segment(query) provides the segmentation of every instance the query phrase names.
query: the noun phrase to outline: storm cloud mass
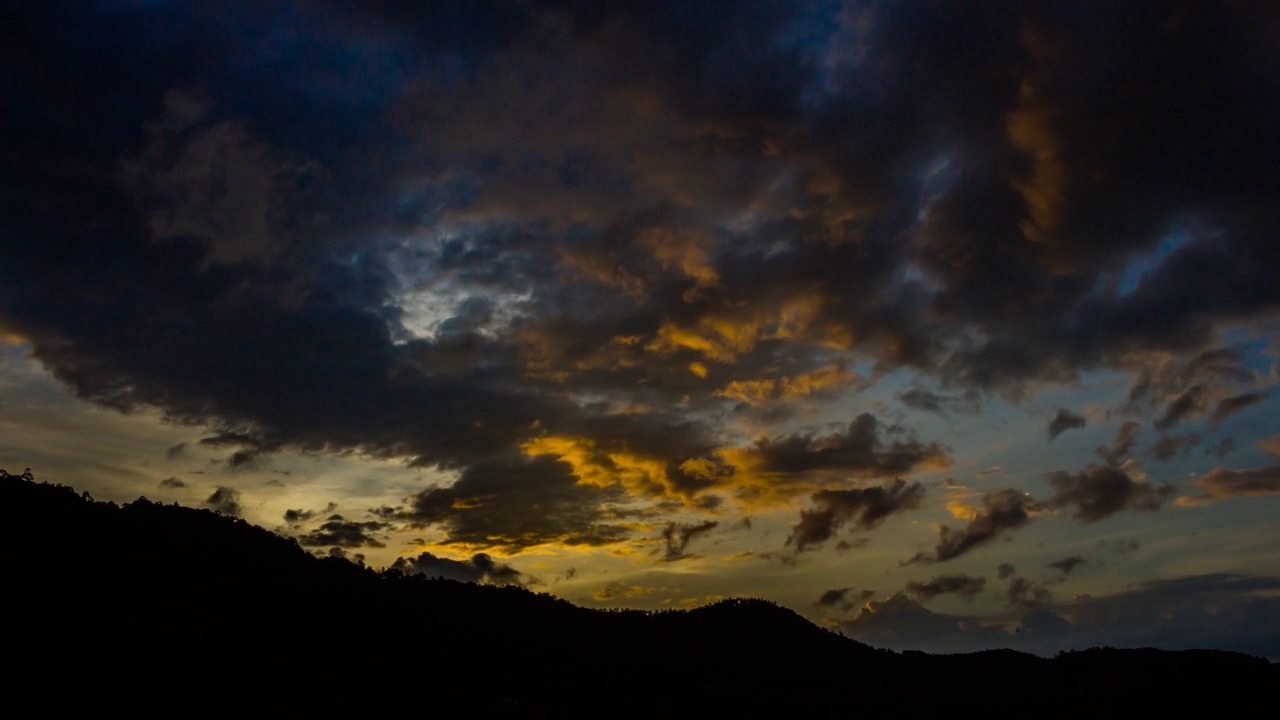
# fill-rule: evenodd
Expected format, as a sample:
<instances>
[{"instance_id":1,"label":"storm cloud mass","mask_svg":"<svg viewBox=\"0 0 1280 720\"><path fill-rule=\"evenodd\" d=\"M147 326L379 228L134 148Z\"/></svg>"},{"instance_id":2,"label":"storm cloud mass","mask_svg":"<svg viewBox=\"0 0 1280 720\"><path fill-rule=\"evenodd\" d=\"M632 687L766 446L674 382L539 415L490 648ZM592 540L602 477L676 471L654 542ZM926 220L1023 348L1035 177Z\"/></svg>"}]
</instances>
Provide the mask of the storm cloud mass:
<instances>
[{"instance_id":1,"label":"storm cloud mass","mask_svg":"<svg viewBox=\"0 0 1280 720\"><path fill-rule=\"evenodd\" d=\"M587 558L598 558L618 598L695 602L722 592L705 579L734 564L786 557L770 573L876 550L903 558L992 564L895 583L923 602L948 594L981 600L982 573L1009 559L1000 540L1131 526L1174 535L1177 518L1231 508L1240 496L1276 505L1276 470L1256 441L1275 432L1280 282L1280 11L1266 3L872 2L846 0L653 3L556 1L147 3L7 4L0 33L8 80L0 157L0 412L9 414L0 460L17 468L39 447L89 452L66 440L109 422L147 418L165 433L160 451L81 464L95 493L159 489L166 499L275 523L285 509L341 503L342 516L291 509L290 530L306 546L356 548L410 570L498 582L521 576L492 558L538 552L575 600L589 597ZM795 589L797 608L832 586L882 586L868 574ZM1049 590L1018 578L1009 606L1049 603ZM656 557L688 571L681 584L635 559ZM918 603L900 593L876 606L914 618ZM38 395L32 378L51 378L75 399ZM1117 569L1092 561L1069 574L1072 584ZM1256 535L1245 563L1272 560ZM846 528L868 536L825 546Z\"/></svg>"}]
</instances>

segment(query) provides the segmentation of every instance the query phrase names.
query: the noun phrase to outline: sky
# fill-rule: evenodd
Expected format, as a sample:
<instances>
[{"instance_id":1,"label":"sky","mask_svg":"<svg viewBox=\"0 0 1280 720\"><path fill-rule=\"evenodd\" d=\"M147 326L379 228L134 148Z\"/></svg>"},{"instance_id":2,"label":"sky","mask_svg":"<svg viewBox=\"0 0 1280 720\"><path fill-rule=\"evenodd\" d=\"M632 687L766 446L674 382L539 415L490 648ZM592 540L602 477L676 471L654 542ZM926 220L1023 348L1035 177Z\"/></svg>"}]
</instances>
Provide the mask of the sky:
<instances>
[{"instance_id":1,"label":"sky","mask_svg":"<svg viewBox=\"0 0 1280 720\"><path fill-rule=\"evenodd\" d=\"M0 466L121 503L138 498L217 510L294 538L311 552L459 580L521 584L589 608L684 608L732 596L763 597L876 647L954 652L1005 646L1042 653L1101 645L1229 648L1280 659L1280 173L1280 10L1270 2L515 1L403 2L87 0L81 3L6 3L0 33L6 80L0 158Z\"/></svg>"}]
</instances>

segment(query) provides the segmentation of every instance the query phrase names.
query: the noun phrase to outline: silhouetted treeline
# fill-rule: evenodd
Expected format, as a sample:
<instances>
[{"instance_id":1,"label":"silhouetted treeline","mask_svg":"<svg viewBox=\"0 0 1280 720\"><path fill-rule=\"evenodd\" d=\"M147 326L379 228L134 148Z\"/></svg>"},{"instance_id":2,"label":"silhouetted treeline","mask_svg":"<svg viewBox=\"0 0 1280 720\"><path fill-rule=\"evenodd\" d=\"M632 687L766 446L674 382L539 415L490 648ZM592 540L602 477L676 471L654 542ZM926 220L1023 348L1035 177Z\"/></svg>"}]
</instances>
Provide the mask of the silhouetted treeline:
<instances>
[{"instance_id":1,"label":"silhouetted treeline","mask_svg":"<svg viewBox=\"0 0 1280 720\"><path fill-rule=\"evenodd\" d=\"M876 650L816 626L790 611L763 600L729 600L695 610L654 613L591 610L521 588L484 586L373 570L338 558L316 558L290 540L239 520L202 510L137 501L123 506L94 501L70 488L5 473L0 479L6 561L3 643L11 670L3 675L8 707L47 716L57 711L169 713L182 716L263 713L409 712L426 716L439 710L506 710L524 715L603 716L800 713L894 713L1056 717L1238 711L1266 698L1280 676L1277 665L1236 653L1098 649L1045 659L1010 651L943 656Z\"/></svg>"}]
</instances>

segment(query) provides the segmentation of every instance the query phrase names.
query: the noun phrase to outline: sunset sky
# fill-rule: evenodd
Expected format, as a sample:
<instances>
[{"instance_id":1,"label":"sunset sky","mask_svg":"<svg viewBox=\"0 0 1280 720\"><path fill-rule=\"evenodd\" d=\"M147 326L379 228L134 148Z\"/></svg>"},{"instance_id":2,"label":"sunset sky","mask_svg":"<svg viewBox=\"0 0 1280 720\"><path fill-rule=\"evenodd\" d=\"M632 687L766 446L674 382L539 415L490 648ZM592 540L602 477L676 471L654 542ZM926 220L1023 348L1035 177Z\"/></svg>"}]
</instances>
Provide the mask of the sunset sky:
<instances>
[{"instance_id":1,"label":"sunset sky","mask_svg":"<svg viewBox=\"0 0 1280 720\"><path fill-rule=\"evenodd\" d=\"M295 538L310 551L465 580L519 583L587 607L684 608L731 596L765 597L876 646L950 651L1009 646L1044 652L1102 644L1225 647L1280 658L1280 11L1272 2L515 1L325 2L122 0L72 3L6 3L0 28L5 74L0 157L0 467L122 503L138 498L215 509Z\"/></svg>"}]
</instances>

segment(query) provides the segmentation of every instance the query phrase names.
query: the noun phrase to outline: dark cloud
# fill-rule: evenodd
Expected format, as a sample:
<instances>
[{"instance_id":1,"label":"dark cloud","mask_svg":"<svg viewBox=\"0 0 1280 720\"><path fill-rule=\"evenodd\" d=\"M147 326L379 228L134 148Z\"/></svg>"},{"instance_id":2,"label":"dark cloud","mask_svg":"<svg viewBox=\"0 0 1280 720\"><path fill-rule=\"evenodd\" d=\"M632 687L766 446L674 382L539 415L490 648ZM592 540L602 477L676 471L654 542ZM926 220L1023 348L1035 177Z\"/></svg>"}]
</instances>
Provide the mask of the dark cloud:
<instances>
[{"instance_id":1,"label":"dark cloud","mask_svg":"<svg viewBox=\"0 0 1280 720\"><path fill-rule=\"evenodd\" d=\"M170 488L185 488L189 486L186 483L177 477L170 477L163 480L159 483L161 487Z\"/></svg>"},{"instance_id":2,"label":"dark cloud","mask_svg":"<svg viewBox=\"0 0 1280 720\"><path fill-rule=\"evenodd\" d=\"M863 413L853 420L845 432L826 436L796 435L758 440L752 450L765 472L790 474L831 470L866 478L877 478L905 473L924 465L938 468L950 466L951 460L945 448L937 443L923 443L915 439L897 440L887 443L881 439L880 423L870 413Z\"/></svg>"},{"instance_id":3,"label":"dark cloud","mask_svg":"<svg viewBox=\"0 0 1280 720\"><path fill-rule=\"evenodd\" d=\"M1280 464L1239 470L1216 468L1196 479L1192 484L1203 492L1199 494L1179 497L1177 501L1179 505L1201 505L1232 498L1276 494L1280 494Z\"/></svg>"},{"instance_id":4,"label":"dark cloud","mask_svg":"<svg viewBox=\"0 0 1280 720\"><path fill-rule=\"evenodd\" d=\"M22 43L36 57L66 55L69 69L101 59L102 94L129 88L150 101L108 124L131 134L84 133L104 144L163 142L155 152L135 152L137 173L146 177L130 210L146 214L151 234L188 237L205 251L201 263L283 262L308 249L296 204L345 196L362 209L325 213L335 228L403 228L416 213L566 208L576 202L585 218L612 217L665 199L651 177L624 166L637 147L655 153L653 172L713 207L738 207L786 169L839 186L830 193L788 187L772 230L861 238L857 265L848 249L794 249L750 259L710 257L720 285L691 273L670 297L718 286L727 295L774 263L780 285L797 280L788 263L829 259L833 275L869 266L871 283L828 284L819 265L806 278L832 290L824 314L859 332L856 342L886 362L920 363L934 355L949 377L994 385L1029 376L1061 376L1154 336L1166 346L1185 347L1202 336L1194 311L1246 313L1275 299L1261 290L1231 306L1218 299L1211 272L1199 279L1181 274L1182 257L1166 257L1132 293L1094 290L1099 278L1158 241L1166 225L1194 197L1211 220L1233 208L1255 209L1265 162L1240 149L1246 138L1264 138L1273 107L1216 79L1243 76L1265 85L1269 76L1247 58L1213 49L1260 32L1226 10L1202 10L1171 33L1159 12L1105 13L1090 23L1058 22L1057 11L1019 6L956 9L934 15L909 8L885 8L869 14L856 33L835 15L817 23L801 8L749 3L688 14L659 9L592 12L563 8L555 53L544 43L550 14L535 6L479 22L468 11L378 12L344 13L344 26L381 32L345 31L321 7L292 11L314 31L277 50L278 74L265 78L225 49L245 30L226 14L140 7L114 20L134 38L165 29L183 42L137 43L118 58L93 43ZM907 258L887 240L915 216L921 194L929 198L917 260L940 287L935 304L891 295L896 285L873 274L900 267ZM952 321L983 328L991 339L973 348L928 336L931 305ZM172 86L213 84L220 93L212 102L171 101L166 122L152 122L149 139L138 132ZM378 124L355 121L387 110L405 126L421 128L424 146L410 153ZM1234 260L1252 278L1264 268L1243 228L1233 227L1222 262ZM1245 109L1229 129L1217 115L1187 112L1185 97L1211 91L1229 107ZM934 154L948 160L943 177L900 192L897 179ZM460 249L475 276L515 257L469 245ZM697 184L680 155L736 169ZM43 70L25 93L76 77L51 63L32 63ZM409 160L447 169L444 179L405 183ZM1133 46L1148 50L1117 77L1114 54ZM243 181L213 192L197 182L215 172ZM983 27L972 42L940 42L958 27ZM1197 304L1160 305L1167 295L1199 289ZM631 134L602 134L620 112L630 115ZM841 219L850 207L869 207L879 223ZM1189 149L1172 167L1153 150L1171 145ZM632 272L627 253L613 267L649 287L647 273ZM1237 161L1241 179L1228 181L1210 168ZM1177 52L1200 47L1205 65L1190 68ZM1092 58L1068 74L1058 52ZM1153 331L1141 325L1157 306L1170 310ZM364 169L332 162L345 154L370 158ZM666 112L637 113L636 93ZM1227 157L1194 150L1217 138ZM461 58L469 73L450 73L443 58ZM362 47L366 53L318 53L328 47ZM612 81L565 71L590 66ZM430 28L477 28L444 38ZM1116 86L1144 88L1143 103ZM530 162L501 162L519 148ZM42 128L29 122L18 129L38 138ZM124 69L147 70L127 86ZM315 156L323 172L307 170L306 156ZM253 124L224 116L231 111L252 117ZM650 256L651 264L692 267ZM1181 108L1179 123L1167 123L1172 108ZM942 127L951 147L937 147ZM658 153L668 143L681 155Z\"/></svg>"},{"instance_id":5,"label":"dark cloud","mask_svg":"<svg viewBox=\"0 0 1280 720\"><path fill-rule=\"evenodd\" d=\"M687 558L686 550L691 540L700 535L706 534L718 526L719 522L709 520L694 525L680 524L673 522L666 524L661 535L665 545L665 549L662 559L666 561L673 561Z\"/></svg>"},{"instance_id":6,"label":"dark cloud","mask_svg":"<svg viewBox=\"0 0 1280 720\"><path fill-rule=\"evenodd\" d=\"M943 404L943 398L937 394L920 387L914 387L900 393L896 396L903 404L918 410L934 412L941 412Z\"/></svg>"},{"instance_id":7,"label":"dark cloud","mask_svg":"<svg viewBox=\"0 0 1280 720\"><path fill-rule=\"evenodd\" d=\"M1192 448L1199 444L1202 439L1199 434L1189 433L1182 435L1173 434L1161 436L1150 448L1150 454L1162 462L1166 462L1181 454L1185 454Z\"/></svg>"},{"instance_id":8,"label":"dark cloud","mask_svg":"<svg viewBox=\"0 0 1280 720\"><path fill-rule=\"evenodd\" d=\"M286 523L291 525L295 525L309 521L315 517L316 512L302 509L286 509L283 518Z\"/></svg>"},{"instance_id":9,"label":"dark cloud","mask_svg":"<svg viewBox=\"0 0 1280 720\"><path fill-rule=\"evenodd\" d=\"M924 487L919 483L908 484L900 478L884 486L843 490L822 490L811 496L815 508L801 511L799 520L787 540L788 545L794 544L798 553L829 539L847 522L867 530L875 528L889 516L919 507L924 497Z\"/></svg>"},{"instance_id":10,"label":"dark cloud","mask_svg":"<svg viewBox=\"0 0 1280 720\"><path fill-rule=\"evenodd\" d=\"M986 577L973 577L963 574L936 576L925 582L908 582L905 588L907 592L923 601L927 601L939 595L953 593L966 600L971 600L984 589L986 582Z\"/></svg>"},{"instance_id":11,"label":"dark cloud","mask_svg":"<svg viewBox=\"0 0 1280 720\"><path fill-rule=\"evenodd\" d=\"M1125 422L1119 428L1113 444L1109 446L1103 445L1096 449L1097 454L1105 460L1108 464L1116 466L1121 465L1126 458L1131 454L1134 447L1138 441L1138 432L1140 424L1133 422Z\"/></svg>"},{"instance_id":12,"label":"dark cloud","mask_svg":"<svg viewBox=\"0 0 1280 720\"><path fill-rule=\"evenodd\" d=\"M1081 556L1069 556L1057 561L1051 562L1046 566L1060 571L1065 575L1070 574L1076 568L1088 562L1087 559Z\"/></svg>"},{"instance_id":13,"label":"dark cloud","mask_svg":"<svg viewBox=\"0 0 1280 720\"><path fill-rule=\"evenodd\" d=\"M1006 579L1012 576L1016 573L1015 567L1007 563L1005 563L998 566L997 573L999 579Z\"/></svg>"},{"instance_id":14,"label":"dark cloud","mask_svg":"<svg viewBox=\"0 0 1280 720\"><path fill-rule=\"evenodd\" d=\"M1131 538L1123 541L1109 541L1101 538L1098 542L1099 547L1108 548L1117 553L1122 553L1131 552L1140 549L1141 545L1140 541Z\"/></svg>"},{"instance_id":15,"label":"dark cloud","mask_svg":"<svg viewBox=\"0 0 1280 720\"><path fill-rule=\"evenodd\" d=\"M1211 425L1219 423L1228 417L1262 401L1268 397L1268 392L1251 392L1225 398L1219 400L1210 416Z\"/></svg>"},{"instance_id":16,"label":"dark cloud","mask_svg":"<svg viewBox=\"0 0 1280 720\"><path fill-rule=\"evenodd\" d=\"M1002 536L1006 532L1017 530L1031 521L1030 513L1038 508L1039 504L1028 495L1006 488L986 494L983 498L983 505L964 528L955 529L945 525L940 528L938 544L932 559L938 561L950 560Z\"/></svg>"},{"instance_id":17,"label":"dark cloud","mask_svg":"<svg viewBox=\"0 0 1280 720\"><path fill-rule=\"evenodd\" d=\"M447 532L447 541L491 547L523 548L550 543L570 545L604 545L616 542L625 537L623 529L611 521L620 515L610 506L624 497L620 488L598 488L578 483L567 464L547 457L529 459L497 460L468 467L451 486L430 488L408 497L408 506L393 516L416 527L435 525Z\"/></svg>"},{"instance_id":18,"label":"dark cloud","mask_svg":"<svg viewBox=\"0 0 1280 720\"><path fill-rule=\"evenodd\" d=\"M166 450L166 457L169 459L173 459L178 458L184 455L188 444L184 442L173 445Z\"/></svg>"},{"instance_id":19,"label":"dark cloud","mask_svg":"<svg viewBox=\"0 0 1280 720\"><path fill-rule=\"evenodd\" d=\"M835 606L841 604L849 593L855 589L854 587L841 588L824 591L815 604L821 607L826 607Z\"/></svg>"},{"instance_id":20,"label":"dark cloud","mask_svg":"<svg viewBox=\"0 0 1280 720\"><path fill-rule=\"evenodd\" d=\"M1040 584L1015 575L1010 578L1009 584L1005 592L1006 603L1007 607L1023 609L1034 608L1046 605L1052 602L1053 598L1052 591Z\"/></svg>"},{"instance_id":21,"label":"dark cloud","mask_svg":"<svg viewBox=\"0 0 1280 720\"><path fill-rule=\"evenodd\" d=\"M374 533L388 529L388 524L378 521L350 521L339 515L332 515L315 530L297 536L296 538L301 545L308 547L331 546L350 548L368 547L381 548L387 546ZM290 511L286 511L286 521L289 520Z\"/></svg>"},{"instance_id":22,"label":"dark cloud","mask_svg":"<svg viewBox=\"0 0 1280 720\"><path fill-rule=\"evenodd\" d=\"M977 412L977 400L973 394L939 394L919 386L913 386L907 390L896 394L896 398L905 405L911 408L927 412L943 413L950 412Z\"/></svg>"},{"instance_id":23,"label":"dark cloud","mask_svg":"<svg viewBox=\"0 0 1280 720\"><path fill-rule=\"evenodd\" d=\"M822 593L814 603L819 607L835 607L845 601L845 597L857 588L834 588Z\"/></svg>"},{"instance_id":24,"label":"dark cloud","mask_svg":"<svg viewBox=\"0 0 1280 720\"><path fill-rule=\"evenodd\" d=\"M1086 421L1084 417L1064 408L1059 408L1056 414L1047 427L1048 436L1051 441L1067 430L1073 429L1077 429L1085 427Z\"/></svg>"},{"instance_id":25,"label":"dark cloud","mask_svg":"<svg viewBox=\"0 0 1280 720\"><path fill-rule=\"evenodd\" d=\"M919 551L909 558L898 562L900 567L905 567L917 564L931 564L936 561L935 556L929 553L923 551Z\"/></svg>"},{"instance_id":26,"label":"dark cloud","mask_svg":"<svg viewBox=\"0 0 1280 720\"><path fill-rule=\"evenodd\" d=\"M1168 484L1154 485L1136 480L1123 469L1108 465L1090 464L1084 470L1073 475L1062 471L1050 473L1045 477L1054 491L1046 503L1047 507L1070 509L1075 519L1083 523L1097 522L1123 510L1140 511L1157 511L1173 494L1174 488Z\"/></svg>"},{"instance_id":27,"label":"dark cloud","mask_svg":"<svg viewBox=\"0 0 1280 720\"><path fill-rule=\"evenodd\" d=\"M247 470L254 470L259 468L263 460L261 451L256 449L243 449L235 452L226 459L227 465L232 471Z\"/></svg>"},{"instance_id":28,"label":"dark cloud","mask_svg":"<svg viewBox=\"0 0 1280 720\"><path fill-rule=\"evenodd\" d=\"M466 560L456 560L437 556L429 552L424 552L413 558L398 557L390 567L410 575L423 575L428 577L449 579L463 582L488 583L498 585L526 585L532 583L532 578L522 573L509 564L501 563L484 553L478 553Z\"/></svg>"},{"instance_id":29,"label":"dark cloud","mask_svg":"<svg viewBox=\"0 0 1280 720\"><path fill-rule=\"evenodd\" d=\"M1164 407L1154 424L1158 430L1168 430L1180 422L1198 417L1205 412L1214 399L1220 397L1235 384L1250 381L1252 376L1248 368L1244 366L1241 352L1233 348L1214 348L1205 350L1188 359L1163 362L1154 368L1145 368L1136 376L1125 408L1131 411L1149 409L1163 403ZM1224 398L1228 403L1226 407L1229 415L1233 405L1232 398Z\"/></svg>"},{"instance_id":30,"label":"dark cloud","mask_svg":"<svg viewBox=\"0 0 1280 720\"><path fill-rule=\"evenodd\" d=\"M240 516L242 509L240 499L241 495L239 491L229 487L219 486L203 503L205 507L222 514L232 516Z\"/></svg>"},{"instance_id":31,"label":"dark cloud","mask_svg":"<svg viewBox=\"0 0 1280 720\"><path fill-rule=\"evenodd\" d=\"M1215 457L1221 460L1228 454L1235 449L1236 443L1232 437L1224 437L1217 443L1205 448L1204 453L1206 455Z\"/></svg>"},{"instance_id":32,"label":"dark cloud","mask_svg":"<svg viewBox=\"0 0 1280 720\"><path fill-rule=\"evenodd\" d=\"M290 526L298 526L306 523L321 515L327 515L333 513L338 507L336 503L330 501L323 510L286 509L283 515L284 522ZM372 513L380 517L384 516L377 513Z\"/></svg>"},{"instance_id":33,"label":"dark cloud","mask_svg":"<svg viewBox=\"0 0 1280 720\"><path fill-rule=\"evenodd\" d=\"M850 611L860 603L867 601L875 594L874 590L866 589L855 592L856 588L852 587L825 590L814 604L820 608L838 608L846 612Z\"/></svg>"},{"instance_id":34,"label":"dark cloud","mask_svg":"<svg viewBox=\"0 0 1280 720\"><path fill-rule=\"evenodd\" d=\"M1207 402L1207 392L1205 387L1201 385L1193 385L1171 401L1162 414L1154 423L1156 428L1160 430L1167 430L1189 416L1197 415L1204 410Z\"/></svg>"}]
</instances>

